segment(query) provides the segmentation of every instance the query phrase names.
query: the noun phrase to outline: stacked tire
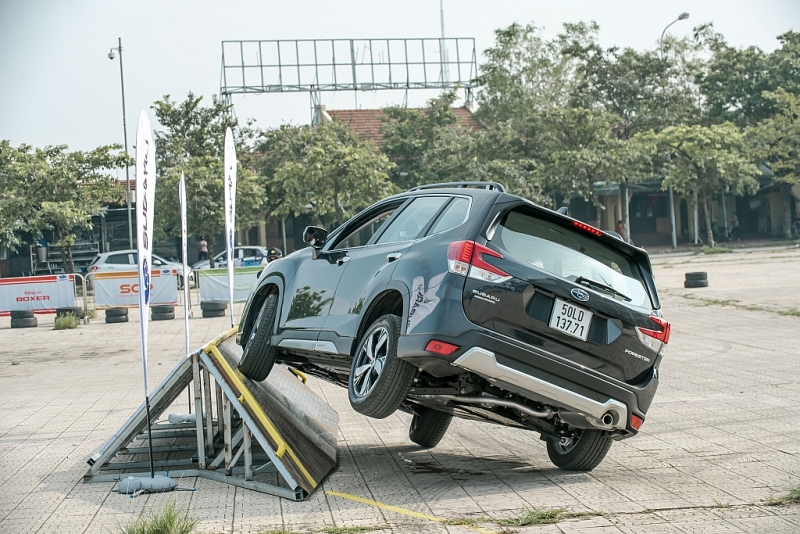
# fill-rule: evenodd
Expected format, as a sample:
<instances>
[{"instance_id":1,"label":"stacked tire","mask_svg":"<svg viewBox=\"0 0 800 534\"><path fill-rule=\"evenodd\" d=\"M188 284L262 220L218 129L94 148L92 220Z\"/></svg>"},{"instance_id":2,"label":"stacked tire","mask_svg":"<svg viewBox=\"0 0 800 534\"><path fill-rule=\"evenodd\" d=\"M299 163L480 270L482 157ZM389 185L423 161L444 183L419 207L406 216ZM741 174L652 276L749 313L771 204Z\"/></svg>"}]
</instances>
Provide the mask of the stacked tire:
<instances>
[{"instance_id":1,"label":"stacked tire","mask_svg":"<svg viewBox=\"0 0 800 534\"><path fill-rule=\"evenodd\" d=\"M11 318L11 328L26 328L35 327L38 325L38 321L34 315L34 310L13 310L10 312Z\"/></svg>"},{"instance_id":2,"label":"stacked tire","mask_svg":"<svg viewBox=\"0 0 800 534\"><path fill-rule=\"evenodd\" d=\"M110 308L105 310L105 323L121 323L128 322L128 308Z\"/></svg>"},{"instance_id":3,"label":"stacked tire","mask_svg":"<svg viewBox=\"0 0 800 534\"><path fill-rule=\"evenodd\" d=\"M685 274L684 288L699 288L708 287L708 283L707 272L691 272Z\"/></svg>"},{"instance_id":4,"label":"stacked tire","mask_svg":"<svg viewBox=\"0 0 800 534\"><path fill-rule=\"evenodd\" d=\"M159 305L150 307L151 313L151 320L155 321L170 320L175 319L174 306Z\"/></svg>"},{"instance_id":5,"label":"stacked tire","mask_svg":"<svg viewBox=\"0 0 800 534\"><path fill-rule=\"evenodd\" d=\"M226 313L228 302L226 301L201 301L201 305L202 315L204 318L223 317L227 314Z\"/></svg>"}]
</instances>

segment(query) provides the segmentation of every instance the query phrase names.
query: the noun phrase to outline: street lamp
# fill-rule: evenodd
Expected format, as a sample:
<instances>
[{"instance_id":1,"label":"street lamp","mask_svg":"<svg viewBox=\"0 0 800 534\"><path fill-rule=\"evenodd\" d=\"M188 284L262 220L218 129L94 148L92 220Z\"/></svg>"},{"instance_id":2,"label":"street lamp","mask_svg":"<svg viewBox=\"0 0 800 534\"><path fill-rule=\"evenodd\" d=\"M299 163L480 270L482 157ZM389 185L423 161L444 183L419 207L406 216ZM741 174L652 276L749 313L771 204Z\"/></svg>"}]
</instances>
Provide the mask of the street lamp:
<instances>
[{"instance_id":1,"label":"street lamp","mask_svg":"<svg viewBox=\"0 0 800 534\"><path fill-rule=\"evenodd\" d=\"M672 186L668 186L669 210L671 227L671 241L673 251L677 248L677 240L674 207L674 195ZM668 28L679 21L688 19L690 15L688 12L683 12L678 17L678 18L666 26L662 32L660 39L660 58L663 62L664 57L663 42L664 36ZM668 110L665 103L665 119L668 115Z\"/></svg>"},{"instance_id":2,"label":"street lamp","mask_svg":"<svg viewBox=\"0 0 800 534\"><path fill-rule=\"evenodd\" d=\"M111 47L107 57L112 61L115 57L115 52L119 52L120 66L120 74L122 98L123 132L124 134L124 143L126 155L129 155L128 149L125 104L124 82L123 71L121 38L119 38L119 47ZM129 248L133 250L133 237L131 209L130 190L129 167L126 158L126 163L125 167L126 173L126 196L129 236Z\"/></svg>"}]
</instances>

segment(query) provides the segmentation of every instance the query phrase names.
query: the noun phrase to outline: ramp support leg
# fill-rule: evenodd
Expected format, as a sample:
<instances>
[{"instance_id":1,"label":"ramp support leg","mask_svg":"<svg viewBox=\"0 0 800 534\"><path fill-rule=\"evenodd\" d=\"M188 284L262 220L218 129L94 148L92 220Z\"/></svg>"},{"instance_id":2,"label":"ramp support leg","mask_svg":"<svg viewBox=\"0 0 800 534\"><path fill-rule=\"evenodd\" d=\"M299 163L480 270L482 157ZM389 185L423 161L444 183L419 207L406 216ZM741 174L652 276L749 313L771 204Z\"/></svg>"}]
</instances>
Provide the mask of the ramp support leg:
<instances>
[{"instance_id":1,"label":"ramp support leg","mask_svg":"<svg viewBox=\"0 0 800 534\"><path fill-rule=\"evenodd\" d=\"M224 428L223 432L224 440L225 466L226 474L230 475L232 467L232 448L231 415L231 404L228 398L225 397L222 404L223 410L223 422ZM221 389L218 388L218 392L221 397Z\"/></svg>"},{"instance_id":2,"label":"ramp support leg","mask_svg":"<svg viewBox=\"0 0 800 534\"><path fill-rule=\"evenodd\" d=\"M209 373L207 369L203 369L204 409L205 407L206 439L206 454L212 457L214 453L213 436L213 416L214 412L211 397L211 389Z\"/></svg>"},{"instance_id":3,"label":"ramp support leg","mask_svg":"<svg viewBox=\"0 0 800 534\"><path fill-rule=\"evenodd\" d=\"M244 476L246 481L249 481L253 479L252 451L251 434L246 423L243 427L243 442L245 470Z\"/></svg>"},{"instance_id":4,"label":"ramp support leg","mask_svg":"<svg viewBox=\"0 0 800 534\"><path fill-rule=\"evenodd\" d=\"M201 375L200 371L199 358L197 354L192 354L193 385L195 401L196 419L197 444L198 462L199 469L206 469L206 456L204 435L203 422L203 408L201 386ZM208 411L206 408L206 415Z\"/></svg>"}]
</instances>

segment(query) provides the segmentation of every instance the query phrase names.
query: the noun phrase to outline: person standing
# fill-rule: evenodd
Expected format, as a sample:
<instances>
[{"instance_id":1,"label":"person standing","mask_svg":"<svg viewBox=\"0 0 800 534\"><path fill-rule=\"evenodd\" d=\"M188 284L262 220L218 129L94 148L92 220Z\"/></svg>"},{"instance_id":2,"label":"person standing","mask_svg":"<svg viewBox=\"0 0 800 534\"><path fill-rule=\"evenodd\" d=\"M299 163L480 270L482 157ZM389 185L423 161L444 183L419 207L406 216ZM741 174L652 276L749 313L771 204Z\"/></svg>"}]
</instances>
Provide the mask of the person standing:
<instances>
[{"instance_id":1,"label":"person standing","mask_svg":"<svg viewBox=\"0 0 800 534\"><path fill-rule=\"evenodd\" d=\"M198 256L199 260L208 260L208 244L204 237L205 236L201 236L198 245Z\"/></svg>"}]
</instances>

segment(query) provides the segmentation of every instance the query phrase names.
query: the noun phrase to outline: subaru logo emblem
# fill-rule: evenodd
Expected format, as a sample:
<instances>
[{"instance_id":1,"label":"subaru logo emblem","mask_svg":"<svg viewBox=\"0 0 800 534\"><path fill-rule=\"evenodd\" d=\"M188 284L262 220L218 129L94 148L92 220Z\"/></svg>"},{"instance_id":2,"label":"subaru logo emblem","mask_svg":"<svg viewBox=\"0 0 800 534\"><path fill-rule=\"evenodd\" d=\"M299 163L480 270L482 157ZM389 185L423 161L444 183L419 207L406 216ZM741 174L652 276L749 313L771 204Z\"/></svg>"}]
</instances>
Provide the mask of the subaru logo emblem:
<instances>
[{"instance_id":1,"label":"subaru logo emblem","mask_svg":"<svg viewBox=\"0 0 800 534\"><path fill-rule=\"evenodd\" d=\"M571 295L576 299L583 302L588 301L589 297L589 294L585 291L579 288L573 288L571 291Z\"/></svg>"},{"instance_id":2,"label":"subaru logo emblem","mask_svg":"<svg viewBox=\"0 0 800 534\"><path fill-rule=\"evenodd\" d=\"M148 263L147 258L143 258L142 266L144 282L144 301L145 305L148 305L150 300L150 271Z\"/></svg>"}]
</instances>

